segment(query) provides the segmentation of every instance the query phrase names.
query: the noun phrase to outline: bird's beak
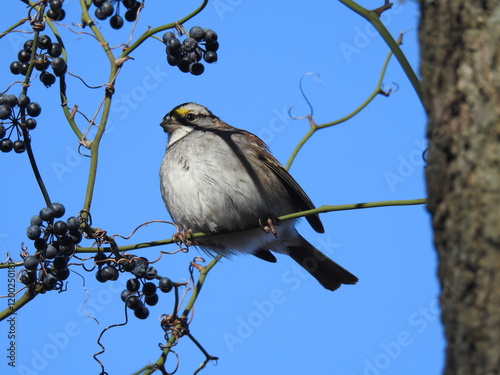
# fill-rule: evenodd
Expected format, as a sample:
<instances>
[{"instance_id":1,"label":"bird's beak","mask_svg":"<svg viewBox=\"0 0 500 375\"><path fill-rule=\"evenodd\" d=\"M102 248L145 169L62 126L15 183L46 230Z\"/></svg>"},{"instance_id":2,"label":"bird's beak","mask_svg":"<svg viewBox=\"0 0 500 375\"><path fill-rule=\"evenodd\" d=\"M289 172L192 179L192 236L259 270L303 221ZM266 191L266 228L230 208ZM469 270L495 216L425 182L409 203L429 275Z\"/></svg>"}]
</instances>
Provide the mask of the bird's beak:
<instances>
[{"instance_id":1,"label":"bird's beak","mask_svg":"<svg viewBox=\"0 0 500 375\"><path fill-rule=\"evenodd\" d=\"M161 127L163 128L164 132L169 133L179 126L172 120L171 116L168 115L164 117L163 120L160 124Z\"/></svg>"}]
</instances>

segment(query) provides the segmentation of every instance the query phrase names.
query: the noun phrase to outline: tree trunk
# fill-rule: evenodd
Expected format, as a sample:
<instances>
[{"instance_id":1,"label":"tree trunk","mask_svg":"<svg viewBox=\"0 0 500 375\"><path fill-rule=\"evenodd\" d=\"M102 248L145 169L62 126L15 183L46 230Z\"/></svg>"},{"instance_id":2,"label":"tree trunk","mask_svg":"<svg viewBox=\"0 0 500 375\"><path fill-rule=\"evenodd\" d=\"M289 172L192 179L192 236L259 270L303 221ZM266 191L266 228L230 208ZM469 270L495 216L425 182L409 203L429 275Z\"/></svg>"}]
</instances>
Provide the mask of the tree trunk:
<instances>
[{"instance_id":1,"label":"tree trunk","mask_svg":"<svg viewBox=\"0 0 500 375\"><path fill-rule=\"evenodd\" d=\"M421 0L421 17L419 33L421 48L421 68L424 102L428 117L428 130L429 148L426 174L429 201L428 208L432 215L435 245L438 253L442 316L447 342L445 375L461 375L500 374L500 67L500 3L496 0Z\"/></svg>"}]
</instances>

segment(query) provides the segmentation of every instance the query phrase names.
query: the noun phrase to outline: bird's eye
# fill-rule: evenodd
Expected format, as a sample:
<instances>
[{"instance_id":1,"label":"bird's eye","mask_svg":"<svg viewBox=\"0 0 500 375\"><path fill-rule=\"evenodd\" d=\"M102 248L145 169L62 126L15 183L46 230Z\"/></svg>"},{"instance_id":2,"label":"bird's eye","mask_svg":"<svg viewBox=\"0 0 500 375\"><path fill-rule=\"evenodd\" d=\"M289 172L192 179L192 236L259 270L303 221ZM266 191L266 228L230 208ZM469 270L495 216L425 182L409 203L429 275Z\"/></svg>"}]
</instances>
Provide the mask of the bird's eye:
<instances>
[{"instance_id":1,"label":"bird's eye","mask_svg":"<svg viewBox=\"0 0 500 375\"><path fill-rule=\"evenodd\" d=\"M186 116L186 119L191 122L195 121L196 119L196 115L192 113L188 113Z\"/></svg>"}]
</instances>

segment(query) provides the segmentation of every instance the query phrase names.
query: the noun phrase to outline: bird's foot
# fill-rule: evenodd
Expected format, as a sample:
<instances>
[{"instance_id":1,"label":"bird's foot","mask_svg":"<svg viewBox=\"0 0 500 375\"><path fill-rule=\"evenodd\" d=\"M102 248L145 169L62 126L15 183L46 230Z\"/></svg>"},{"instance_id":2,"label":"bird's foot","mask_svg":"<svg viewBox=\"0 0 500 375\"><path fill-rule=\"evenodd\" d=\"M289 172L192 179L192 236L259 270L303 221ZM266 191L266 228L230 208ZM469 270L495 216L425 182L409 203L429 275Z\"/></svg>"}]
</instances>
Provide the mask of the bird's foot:
<instances>
[{"instance_id":1,"label":"bird's foot","mask_svg":"<svg viewBox=\"0 0 500 375\"><path fill-rule=\"evenodd\" d=\"M259 219L259 224L262 229L267 233L272 233L277 239L277 234L276 225L280 225L277 219L273 217L268 217L263 223L263 220Z\"/></svg>"},{"instance_id":2,"label":"bird's foot","mask_svg":"<svg viewBox=\"0 0 500 375\"><path fill-rule=\"evenodd\" d=\"M193 240L192 242L192 230L190 229L187 231L183 231L177 232L172 236L172 240L177 244L179 245L183 244L187 247L191 246L194 242Z\"/></svg>"}]
</instances>

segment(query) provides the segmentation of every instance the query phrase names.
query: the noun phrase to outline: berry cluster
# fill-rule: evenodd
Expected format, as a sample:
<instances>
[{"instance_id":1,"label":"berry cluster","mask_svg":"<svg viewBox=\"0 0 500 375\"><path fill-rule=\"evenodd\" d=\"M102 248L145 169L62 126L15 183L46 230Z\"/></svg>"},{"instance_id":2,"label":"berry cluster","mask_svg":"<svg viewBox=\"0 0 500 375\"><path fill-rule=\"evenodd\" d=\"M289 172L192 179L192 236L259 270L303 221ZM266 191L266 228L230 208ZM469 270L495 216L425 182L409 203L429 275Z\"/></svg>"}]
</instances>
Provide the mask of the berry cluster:
<instances>
[{"instance_id":1,"label":"berry cluster","mask_svg":"<svg viewBox=\"0 0 500 375\"><path fill-rule=\"evenodd\" d=\"M54 203L49 207L45 207L36 215L31 218L30 225L27 229L27 237L34 241L34 246L37 250L36 254L25 257L23 264L25 268L20 275L20 281L26 285L31 285L39 281L45 290L60 290L62 287L62 281L66 280L69 275L68 262L74 254L75 247L82 239L82 235L79 230L80 222L78 218L74 217L70 217L65 221L61 220L55 221L54 219L60 218L65 214L65 209L63 205L59 203Z\"/></svg>"},{"instance_id":2,"label":"berry cluster","mask_svg":"<svg viewBox=\"0 0 500 375\"><path fill-rule=\"evenodd\" d=\"M39 35L36 46L37 46L37 50L35 54L35 59L33 62L35 69L41 72L40 79L43 84L48 87L52 85L55 81L55 76L63 76L67 70L67 66L65 60L60 56L62 53L62 46L58 43L52 43L51 38L47 35ZM13 61L10 65L10 69L13 74L18 75L16 74L26 75L32 57L34 40L29 40L24 43L23 49L18 52L18 61ZM50 65L54 74L47 71Z\"/></svg>"},{"instance_id":3,"label":"berry cluster","mask_svg":"<svg viewBox=\"0 0 500 375\"><path fill-rule=\"evenodd\" d=\"M95 16L100 20L104 20L111 16L110 21L110 26L115 29L119 29L123 26L124 22L123 18L119 15L120 2L127 10L124 16L127 21L132 22L137 19L137 13L141 5L140 1L134 0L92 0L93 3L97 8L95 12ZM117 3L116 12L113 3Z\"/></svg>"},{"instance_id":4,"label":"berry cluster","mask_svg":"<svg viewBox=\"0 0 500 375\"><path fill-rule=\"evenodd\" d=\"M17 97L11 94L3 95L0 95L0 151L5 152L9 152L13 150L17 153L23 153L26 149L26 145L25 141L20 139L22 136L21 126L28 130L33 130L37 125L37 121L33 117L37 117L41 112L41 107L37 102L32 102L28 96L22 94ZM17 140L11 141L15 129ZM5 119L9 121L4 122Z\"/></svg>"},{"instance_id":5,"label":"berry cluster","mask_svg":"<svg viewBox=\"0 0 500 375\"><path fill-rule=\"evenodd\" d=\"M198 26L194 26L190 30L187 38L181 42L173 32L166 32L163 36L163 41L166 45L167 59L168 64L172 66L177 66L179 70L186 73L189 72L194 75L201 75L204 71L204 65L200 62L202 58L208 63L212 63L216 62L218 58L216 52L219 48L218 37L215 31L207 28L205 30Z\"/></svg>"},{"instance_id":6,"label":"berry cluster","mask_svg":"<svg viewBox=\"0 0 500 375\"><path fill-rule=\"evenodd\" d=\"M65 17L65 12L63 8L62 10L63 0L50 0L49 3L49 8L46 13L47 16L51 19L57 21L62 21Z\"/></svg>"},{"instance_id":7,"label":"berry cluster","mask_svg":"<svg viewBox=\"0 0 500 375\"><path fill-rule=\"evenodd\" d=\"M169 278L159 276L155 267L149 266L149 262L147 258L128 254L118 260L106 257L105 253L99 252L94 258L98 268L96 275L96 279L100 282L112 281L117 280L119 276L119 272L130 272L135 277L127 280L126 289L121 294L121 299L126 303L127 307L133 310L136 317L140 319L146 319L149 315L149 310L145 305L152 306L157 304L159 299L157 290L167 293L171 291L173 287L173 283ZM158 286L150 280L159 279Z\"/></svg>"}]
</instances>

